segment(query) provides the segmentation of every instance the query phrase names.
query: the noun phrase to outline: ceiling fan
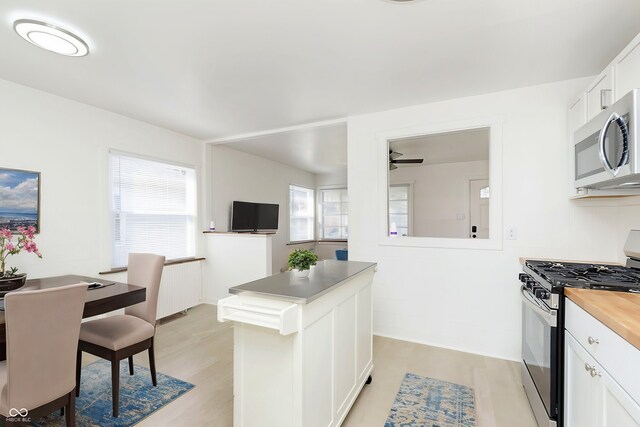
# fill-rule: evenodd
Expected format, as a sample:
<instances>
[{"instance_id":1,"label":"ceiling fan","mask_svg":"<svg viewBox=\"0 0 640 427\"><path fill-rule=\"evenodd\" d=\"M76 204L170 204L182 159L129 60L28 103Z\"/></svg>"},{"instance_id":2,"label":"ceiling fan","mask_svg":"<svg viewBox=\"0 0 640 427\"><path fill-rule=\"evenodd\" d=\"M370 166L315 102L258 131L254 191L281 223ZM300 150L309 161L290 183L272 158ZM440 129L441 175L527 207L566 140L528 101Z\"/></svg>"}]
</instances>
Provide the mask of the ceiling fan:
<instances>
[{"instance_id":1,"label":"ceiling fan","mask_svg":"<svg viewBox=\"0 0 640 427\"><path fill-rule=\"evenodd\" d=\"M394 170L398 168L397 164L419 164L423 163L424 159L399 159L403 154L389 149L389 170Z\"/></svg>"}]
</instances>

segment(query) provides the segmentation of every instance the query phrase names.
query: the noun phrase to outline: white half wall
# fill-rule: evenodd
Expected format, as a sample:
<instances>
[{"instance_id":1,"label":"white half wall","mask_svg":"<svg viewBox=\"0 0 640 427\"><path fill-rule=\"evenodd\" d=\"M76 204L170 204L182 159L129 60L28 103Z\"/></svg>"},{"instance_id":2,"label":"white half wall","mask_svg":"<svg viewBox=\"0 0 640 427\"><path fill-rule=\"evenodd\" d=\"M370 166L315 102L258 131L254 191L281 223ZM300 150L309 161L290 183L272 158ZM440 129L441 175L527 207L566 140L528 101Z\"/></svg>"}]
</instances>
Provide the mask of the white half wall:
<instances>
[{"instance_id":1,"label":"white half wall","mask_svg":"<svg viewBox=\"0 0 640 427\"><path fill-rule=\"evenodd\" d=\"M296 248L306 248L314 245L303 245L287 246L289 239L289 185L293 184L315 189L315 178L312 173L283 164L249 154L220 145L212 145L210 149L210 165L211 183L210 204L211 220L215 221L217 231L228 231L230 227L230 213L233 200L280 204L278 231L273 237L272 256L273 266L272 270L274 274L279 273L281 269L287 265L288 254Z\"/></svg>"},{"instance_id":2,"label":"white half wall","mask_svg":"<svg viewBox=\"0 0 640 427\"><path fill-rule=\"evenodd\" d=\"M515 360L520 359L521 325L521 307L517 275L520 269L519 256L612 261L618 261L621 250L618 223L618 200L586 200L570 201L566 190L569 177L567 111L570 102L587 86L591 79L585 78L351 117L348 121L349 243L349 259L378 262L379 267L374 286L374 333L412 341ZM480 118L491 116L503 116L503 228L517 228L517 240L504 240L501 250L471 250L384 246L378 242L378 193L375 186L384 170L379 170L376 145L376 134L412 127ZM637 212L637 207L628 207L628 213ZM640 225L637 219L628 222Z\"/></svg>"},{"instance_id":3,"label":"white half wall","mask_svg":"<svg viewBox=\"0 0 640 427\"><path fill-rule=\"evenodd\" d=\"M108 194L108 151L111 149L194 166L198 174L200 226L206 192L202 178L204 144L193 138L93 107L0 79L0 128L2 132L0 139L0 167L41 171L41 233L35 237L43 255L41 260L31 254L22 254L10 258L10 264L18 267L32 278L68 274L95 276L99 271L110 268L111 249ZM196 237L198 255L202 253L202 235L198 229Z\"/></svg>"}]
</instances>

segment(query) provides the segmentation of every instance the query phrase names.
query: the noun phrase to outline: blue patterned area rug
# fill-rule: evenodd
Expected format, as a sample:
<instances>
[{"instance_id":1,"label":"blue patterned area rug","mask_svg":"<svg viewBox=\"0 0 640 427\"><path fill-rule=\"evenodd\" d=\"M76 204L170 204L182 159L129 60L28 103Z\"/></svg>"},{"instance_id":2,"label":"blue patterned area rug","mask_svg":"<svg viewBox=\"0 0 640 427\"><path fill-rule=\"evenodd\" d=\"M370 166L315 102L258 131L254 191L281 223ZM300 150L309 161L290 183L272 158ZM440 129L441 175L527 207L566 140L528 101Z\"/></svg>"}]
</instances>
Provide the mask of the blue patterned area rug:
<instances>
[{"instance_id":1,"label":"blue patterned area rug","mask_svg":"<svg viewBox=\"0 0 640 427\"><path fill-rule=\"evenodd\" d=\"M476 415L474 403L474 392L472 388L457 384L420 376L412 373L406 373L384 427L476 427Z\"/></svg>"},{"instance_id":2,"label":"blue patterned area rug","mask_svg":"<svg viewBox=\"0 0 640 427\"><path fill-rule=\"evenodd\" d=\"M135 375L129 376L127 360L121 361L119 407L119 415L116 419L112 416L111 373L110 361L100 360L82 368L80 396L76 399L76 426L81 427L126 427L134 425L194 387L194 385L157 372L157 387L152 386L150 371L146 368L136 365L134 369ZM35 421L34 425L41 427L52 427L65 426L64 416L60 416L59 410L45 418Z\"/></svg>"}]
</instances>

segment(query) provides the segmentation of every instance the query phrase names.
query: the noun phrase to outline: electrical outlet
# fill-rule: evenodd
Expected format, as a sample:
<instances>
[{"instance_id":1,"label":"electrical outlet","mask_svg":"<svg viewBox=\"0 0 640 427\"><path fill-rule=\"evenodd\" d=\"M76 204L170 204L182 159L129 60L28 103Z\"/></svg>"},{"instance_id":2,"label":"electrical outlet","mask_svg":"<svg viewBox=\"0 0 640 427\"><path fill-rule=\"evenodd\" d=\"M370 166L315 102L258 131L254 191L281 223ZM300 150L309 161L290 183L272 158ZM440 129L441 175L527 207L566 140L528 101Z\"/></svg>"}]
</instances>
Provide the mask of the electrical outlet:
<instances>
[{"instance_id":1,"label":"electrical outlet","mask_svg":"<svg viewBox=\"0 0 640 427\"><path fill-rule=\"evenodd\" d=\"M514 227L510 227L507 229L506 238L508 240L517 240L517 229Z\"/></svg>"}]
</instances>

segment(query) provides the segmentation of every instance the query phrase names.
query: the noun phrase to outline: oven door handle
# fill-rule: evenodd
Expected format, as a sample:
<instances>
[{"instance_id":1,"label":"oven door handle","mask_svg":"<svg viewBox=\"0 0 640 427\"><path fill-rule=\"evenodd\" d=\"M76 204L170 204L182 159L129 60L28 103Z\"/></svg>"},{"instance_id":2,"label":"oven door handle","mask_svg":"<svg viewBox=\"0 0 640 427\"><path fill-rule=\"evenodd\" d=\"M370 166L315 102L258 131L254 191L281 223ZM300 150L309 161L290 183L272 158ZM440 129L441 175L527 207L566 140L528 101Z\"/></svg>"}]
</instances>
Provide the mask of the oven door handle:
<instances>
[{"instance_id":1,"label":"oven door handle","mask_svg":"<svg viewBox=\"0 0 640 427\"><path fill-rule=\"evenodd\" d=\"M531 297L524 287L525 286L521 286L521 297L523 302L527 307L531 309L545 320L549 326L553 327L557 327L557 314L556 310L552 310L550 309L546 310L541 307Z\"/></svg>"}]
</instances>

